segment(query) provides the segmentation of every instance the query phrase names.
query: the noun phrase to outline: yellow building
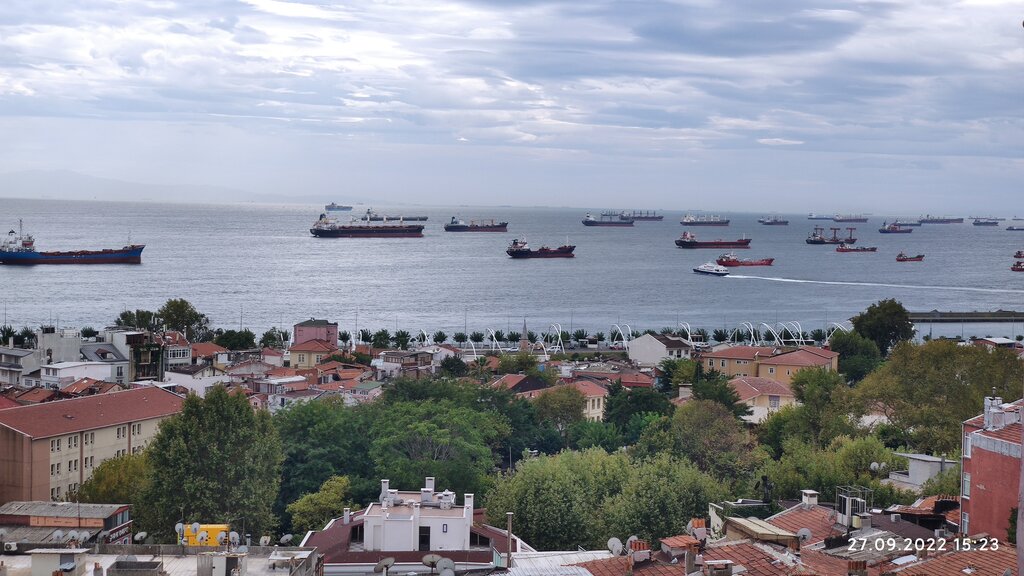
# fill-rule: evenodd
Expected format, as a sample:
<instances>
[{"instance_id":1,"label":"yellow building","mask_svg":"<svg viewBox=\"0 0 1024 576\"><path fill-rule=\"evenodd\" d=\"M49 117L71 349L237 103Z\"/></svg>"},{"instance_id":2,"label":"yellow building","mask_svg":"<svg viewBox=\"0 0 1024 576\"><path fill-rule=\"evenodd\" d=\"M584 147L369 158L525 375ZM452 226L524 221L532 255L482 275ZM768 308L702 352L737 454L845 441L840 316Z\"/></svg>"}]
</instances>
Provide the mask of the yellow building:
<instances>
[{"instance_id":1,"label":"yellow building","mask_svg":"<svg viewBox=\"0 0 1024 576\"><path fill-rule=\"evenodd\" d=\"M788 385L771 379L746 376L734 377L729 382L729 386L737 393L739 400L750 408L752 413L744 417L744 421L751 423L760 423L773 413L786 406L798 404L795 396Z\"/></svg>"},{"instance_id":2,"label":"yellow building","mask_svg":"<svg viewBox=\"0 0 1024 576\"><path fill-rule=\"evenodd\" d=\"M324 340L310 340L294 345L289 349L290 355L290 367L298 369L311 369L324 361L332 355L338 352L337 346Z\"/></svg>"},{"instance_id":3,"label":"yellow building","mask_svg":"<svg viewBox=\"0 0 1024 576\"><path fill-rule=\"evenodd\" d=\"M788 350L770 347L742 346L734 346L701 355L701 362L706 370L714 370L730 378L741 376L768 378L788 385L799 370L806 368L820 368L833 371L838 371L838 353L818 347L806 346Z\"/></svg>"}]
</instances>

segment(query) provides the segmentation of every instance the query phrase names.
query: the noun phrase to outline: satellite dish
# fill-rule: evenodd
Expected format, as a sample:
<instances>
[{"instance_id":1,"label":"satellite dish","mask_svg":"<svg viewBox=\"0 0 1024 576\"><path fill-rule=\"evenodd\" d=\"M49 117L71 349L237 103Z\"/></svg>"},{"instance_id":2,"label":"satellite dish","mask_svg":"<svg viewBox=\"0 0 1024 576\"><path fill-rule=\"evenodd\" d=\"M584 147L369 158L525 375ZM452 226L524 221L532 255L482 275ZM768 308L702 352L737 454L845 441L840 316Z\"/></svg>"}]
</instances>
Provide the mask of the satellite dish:
<instances>
[{"instance_id":1,"label":"satellite dish","mask_svg":"<svg viewBox=\"0 0 1024 576\"><path fill-rule=\"evenodd\" d=\"M222 544L226 542L228 537L226 533L223 531L218 531L217 535L216 536L216 541L220 544Z\"/></svg>"},{"instance_id":2,"label":"satellite dish","mask_svg":"<svg viewBox=\"0 0 1024 576\"><path fill-rule=\"evenodd\" d=\"M231 531L228 535L228 537L229 541L233 544L238 544L240 540L239 534L235 531Z\"/></svg>"},{"instance_id":3,"label":"satellite dish","mask_svg":"<svg viewBox=\"0 0 1024 576\"><path fill-rule=\"evenodd\" d=\"M196 522L195 522L191 524L192 534L194 535L199 533L201 527L200 523Z\"/></svg>"},{"instance_id":4,"label":"satellite dish","mask_svg":"<svg viewBox=\"0 0 1024 576\"><path fill-rule=\"evenodd\" d=\"M880 469L881 465L877 462L871 462L869 466L869 469L874 472L876 472Z\"/></svg>"},{"instance_id":5,"label":"satellite dish","mask_svg":"<svg viewBox=\"0 0 1024 576\"><path fill-rule=\"evenodd\" d=\"M617 556L621 555L623 548L623 544L619 538L615 537L611 537L607 543L607 547L613 556Z\"/></svg>"},{"instance_id":6,"label":"satellite dish","mask_svg":"<svg viewBox=\"0 0 1024 576\"><path fill-rule=\"evenodd\" d=\"M61 541L64 536L64 534L63 530L56 530L56 531L52 533L52 539L55 541Z\"/></svg>"},{"instance_id":7,"label":"satellite dish","mask_svg":"<svg viewBox=\"0 0 1024 576\"><path fill-rule=\"evenodd\" d=\"M196 537L196 539L201 543L205 543L209 538L209 534L205 531L200 531Z\"/></svg>"},{"instance_id":8,"label":"satellite dish","mask_svg":"<svg viewBox=\"0 0 1024 576\"><path fill-rule=\"evenodd\" d=\"M627 540L625 544L625 549L628 551L632 550L632 543L637 541L639 540L638 536L634 535L632 535L627 538Z\"/></svg>"},{"instance_id":9,"label":"satellite dish","mask_svg":"<svg viewBox=\"0 0 1024 576\"><path fill-rule=\"evenodd\" d=\"M183 533L184 529L184 527L183 523L178 522L175 526L175 531L179 536Z\"/></svg>"},{"instance_id":10,"label":"satellite dish","mask_svg":"<svg viewBox=\"0 0 1024 576\"><path fill-rule=\"evenodd\" d=\"M70 541L71 540L77 540L79 536L78 532L73 530L68 532L66 536L66 540Z\"/></svg>"},{"instance_id":11,"label":"satellite dish","mask_svg":"<svg viewBox=\"0 0 1024 576\"><path fill-rule=\"evenodd\" d=\"M445 570L452 570L453 574L456 566L454 561L449 558L442 558L439 562L438 560L436 567L443 575Z\"/></svg>"},{"instance_id":12,"label":"satellite dish","mask_svg":"<svg viewBox=\"0 0 1024 576\"><path fill-rule=\"evenodd\" d=\"M449 568L446 568L441 570L440 569L439 576L455 576L455 572L453 569Z\"/></svg>"},{"instance_id":13,"label":"satellite dish","mask_svg":"<svg viewBox=\"0 0 1024 576\"><path fill-rule=\"evenodd\" d=\"M437 565L443 558L439 555L435 554L427 554L422 558L422 562L424 565L429 567L433 570Z\"/></svg>"},{"instance_id":14,"label":"satellite dish","mask_svg":"<svg viewBox=\"0 0 1024 576\"><path fill-rule=\"evenodd\" d=\"M281 537L280 542L281 544L285 544L289 543L293 539L293 535L291 534L286 534Z\"/></svg>"},{"instance_id":15,"label":"satellite dish","mask_svg":"<svg viewBox=\"0 0 1024 576\"><path fill-rule=\"evenodd\" d=\"M811 529L805 528L800 528L796 534L800 542L804 542L810 539L812 535Z\"/></svg>"},{"instance_id":16,"label":"satellite dish","mask_svg":"<svg viewBox=\"0 0 1024 576\"><path fill-rule=\"evenodd\" d=\"M260 546L264 546L264 547L269 545L271 541L271 537L265 535L260 538L259 543L260 541Z\"/></svg>"},{"instance_id":17,"label":"satellite dish","mask_svg":"<svg viewBox=\"0 0 1024 576\"><path fill-rule=\"evenodd\" d=\"M378 573L385 572L389 568L395 563L395 558L391 557L385 557L378 562L374 567L373 572Z\"/></svg>"}]
</instances>

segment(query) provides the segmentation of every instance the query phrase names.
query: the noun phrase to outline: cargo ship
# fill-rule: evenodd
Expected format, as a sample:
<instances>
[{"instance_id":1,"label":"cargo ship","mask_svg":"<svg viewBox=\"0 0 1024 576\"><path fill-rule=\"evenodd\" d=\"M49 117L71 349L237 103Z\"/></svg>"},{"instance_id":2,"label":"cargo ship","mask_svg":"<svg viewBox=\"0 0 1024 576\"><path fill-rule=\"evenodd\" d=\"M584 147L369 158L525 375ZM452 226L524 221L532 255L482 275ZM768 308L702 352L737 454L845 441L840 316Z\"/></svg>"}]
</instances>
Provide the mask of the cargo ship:
<instances>
[{"instance_id":1,"label":"cargo ship","mask_svg":"<svg viewBox=\"0 0 1024 576\"><path fill-rule=\"evenodd\" d=\"M875 252L877 251L877 247L869 247L865 246L857 247L844 243L840 243L836 248L836 252L843 253Z\"/></svg>"},{"instance_id":2,"label":"cargo ship","mask_svg":"<svg viewBox=\"0 0 1024 576\"><path fill-rule=\"evenodd\" d=\"M531 249L525 240L514 239L505 252L511 257L516 259L531 258L573 258L575 246L566 244L557 248L550 248L546 246L542 246L536 250Z\"/></svg>"},{"instance_id":3,"label":"cargo ship","mask_svg":"<svg viewBox=\"0 0 1024 576\"><path fill-rule=\"evenodd\" d=\"M899 233L908 234L913 232L913 228L905 228L900 225L896 223L891 224L887 224L884 222L882 228L879 228L879 232L889 234Z\"/></svg>"},{"instance_id":4,"label":"cargo ship","mask_svg":"<svg viewBox=\"0 0 1024 576\"><path fill-rule=\"evenodd\" d=\"M630 218L623 219L621 216L609 215L606 213L602 213L599 218L594 218L591 213L587 213L582 221L583 225L588 226L613 227L632 227L634 224L634 220Z\"/></svg>"},{"instance_id":5,"label":"cargo ship","mask_svg":"<svg viewBox=\"0 0 1024 576\"><path fill-rule=\"evenodd\" d=\"M821 215L813 213L809 213L807 220L833 220L834 216L830 215Z\"/></svg>"},{"instance_id":6,"label":"cargo ship","mask_svg":"<svg viewBox=\"0 0 1024 576\"><path fill-rule=\"evenodd\" d=\"M685 231L675 243L678 247L690 249L703 248L721 248L744 249L748 248L752 239L744 238L733 240L723 240L721 239L709 241L698 241L696 236L689 231Z\"/></svg>"},{"instance_id":7,"label":"cargo ship","mask_svg":"<svg viewBox=\"0 0 1024 576\"><path fill-rule=\"evenodd\" d=\"M892 223L901 227L920 227L922 222L915 220L909 220L897 219Z\"/></svg>"},{"instance_id":8,"label":"cargo ship","mask_svg":"<svg viewBox=\"0 0 1024 576\"><path fill-rule=\"evenodd\" d=\"M999 226L1000 222L999 220L990 218L977 218L972 221L973 226L990 226L992 227Z\"/></svg>"},{"instance_id":9,"label":"cargo ship","mask_svg":"<svg viewBox=\"0 0 1024 576\"><path fill-rule=\"evenodd\" d=\"M753 266L770 266L774 263L774 258L752 259L743 259L739 258L732 252L720 255L716 261L717 265L728 267Z\"/></svg>"},{"instance_id":10,"label":"cargo ship","mask_svg":"<svg viewBox=\"0 0 1024 576\"><path fill-rule=\"evenodd\" d=\"M918 254L914 256L910 256L905 254L904 252L901 252L897 255L896 260L898 262L919 262L924 260L924 254Z\"/></svg>"},{"instance_id":11,"label":"cargo ship","mask_svg":"<svg viewBox=\"0 0 1024 576\"><path fill-rule=\"evenodd\" d=\"M453 216L450 222L444 225L444 230L448 232L507 232L508 221L497 221L493 219L476 221L472 220L468 223Z\"/></svg>"},{"instance_id":12,"label":"cargo ship","mask_svg":"<svg viewBox=\"0 0 1024 576\"><path fill-rule=\"evenodd\" d=\"M369 219L352 220L347 224L343 224L325 214L321 214L319 219L310 229L310 233L316 237L329 238L399 238L422 237L425 225L417 224L407 224L403 222L374 224Z\"/></svg>"},{"instance_id":13,"label":"cargo ship","mask_svg":"<svg viewBox=\"0 0 1024 576\"><path fill-rule=\"evenodd\" d=\"M325 206L326 213L339 212L346 212L351 211L353 207L349 205L340 205L333 202Z\"/></svg>"},{"instance_id":14,"label":"cargo ship","mask_svg":"<svg viewBox=\"0 0 1024 576\"><path fill-rule=\"evenodd\" d=\"M852 235L856 228L848 227L849 235L845 238L838 238L839 227L829 227L832 232L832 237L824 236L824 228L816 226L811 234L805 240L807 244L816 245L826 245L853 244L858 240Z\"/></svg>"},{"instance_id":15,"label":"cargo ship","mask_svg":"<svg viewBox=\"0 0 1024 576\"><path fill-rule=\"evenodd\" d=\"M1024 250L1018 250L1014 255L1013 257L1017 259L1024 259Z\"/></svg>"},{"instance_id":16,"label":"cargo ship","mask_svg":"<svg viewBox=\"0 0 1024 576\"><path fill-rule=\"evenodd\" d=\"M400 221L404 222L413 221L427 221L428 217L424 215L405 216L401 215L384 215L378 214L371 209L368 209L362 220L374 222L393 222Z\"/></svg>"},{"instance_id":17,"label":"cargo ship","mask_svg":"<svg viewBox=\"0 0 1024 576\"><path fill-rule=\"evenodd\" d=\"M784 225L788 225L789 221L781 218L777 216L772 216L768 217L763 217L758 220L759 223L763 225L771 225L775 226Z\"/></svg>"},{"instance_id":18,"label":"cargo ship","mask_svg":"<svg viewBox=\"0 0 1024 576\"><path fill-rule=\"evenodd\" d=\"M1005 229L1008 231L1024 231L1024 226L1009 226Z\"/></svg>"},{"instance_id":19,"label":"cargo ship","mask_svg":"<svg viewBox=\"0 0 1024 576\"><path fill-rule=\"evenodd\" d=\"M831 219L835 222L842 223L865 223L869 221L868 217L861 215L843 215L837 214Z\"/></svg>"},{"instance_id":20,"label":"cargo ship","mask_svg":"<svg viewBox=\"0 0 1024 576\"><path fill-rule=\"evenodd\" d=\"M19 219L19 231L10 230L7 238L0 244L0 264L5 265L71 264L141 264L141 255L145 245L130 244L118 249L85 250L73 251L55 251L41 252L36 250L33 236L23 234L21 222Z\"/></svg>"},{"instance_id":21,"label":"cargo ship","mask_svg":"<svg viewBox=\"0 0 1024 576\"><path fill-rule=\"evenodd\" d=\"M680 219L680 224L686 226L728 226L731 220L715 215L696 216L692 214L686 214Z\"/></svg>"},{"instance_id":22,"label":"cargo ship","mask_svg":"<svg viewBox=\"0 0 1024 576\"><path fill-rule=\"evenodd\" d=\"M665 216L657 214L653 211L637 211L635 210L630 213L623 212L619 214L619 218L623 220L627 220L631 219L635 221L662 221Z\"/></svg>"},{"instance_id":23,"label":"cargo ship","mask_svg":"<svg viewBox=\"0 0 1024 576\"><path fill-rule=\"evenodd\" d=\"M927 215L918 219L923 224L956 224L964 222L964 218L934 217L936 216Z\"/></svg>"}]
</instances>

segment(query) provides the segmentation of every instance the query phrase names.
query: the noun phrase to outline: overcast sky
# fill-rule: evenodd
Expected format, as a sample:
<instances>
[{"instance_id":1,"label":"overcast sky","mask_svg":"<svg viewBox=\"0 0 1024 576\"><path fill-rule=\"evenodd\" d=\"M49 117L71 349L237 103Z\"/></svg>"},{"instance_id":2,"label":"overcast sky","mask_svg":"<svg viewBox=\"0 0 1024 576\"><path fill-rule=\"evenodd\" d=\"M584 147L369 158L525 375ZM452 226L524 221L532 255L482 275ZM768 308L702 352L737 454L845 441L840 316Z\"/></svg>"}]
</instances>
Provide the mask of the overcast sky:
<instances>
[{"instance_id":1,"label":"overcast sky","mask_svg":"<svg viewBox=\"0 0 1024 576\"><path fill-rule=\"evenodd\" d=\"M393 202L602 206L674 209L1004 213L1024 213L1024 2L927 0L810 2L805 0L687 1L391 1L307 2L276 0L4 0L0 26L0 172L59 169L138 182L227 186L262 194L374 197Z\"/></svg>"}]
</instances>

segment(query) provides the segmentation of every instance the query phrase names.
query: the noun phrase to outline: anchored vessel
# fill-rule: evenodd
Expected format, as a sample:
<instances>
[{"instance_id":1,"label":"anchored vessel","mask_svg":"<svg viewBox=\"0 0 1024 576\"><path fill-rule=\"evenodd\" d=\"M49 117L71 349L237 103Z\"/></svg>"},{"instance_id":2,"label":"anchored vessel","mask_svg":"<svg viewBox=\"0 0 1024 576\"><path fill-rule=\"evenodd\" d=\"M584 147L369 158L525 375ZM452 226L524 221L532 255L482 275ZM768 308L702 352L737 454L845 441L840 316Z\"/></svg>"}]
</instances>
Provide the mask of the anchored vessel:
<instances>
[{"instance_id":1,"label":"anchored vessel","mask_svg":"<svg viewBox=\"0 0 1024 576\"><path fill-rule=\"evenodd\" d=\"M718 265L728 267L751 266L770 266L774 263L774 258L752 259L742 259L737 257L735 253L730 252L720 255L716 261Z\"/></svg>"},{"instance_id":2,"label":"anchored vessel","mask_svg":"<svg viewBox=\"0 0 1024 576\"><path fill-rule=\"evenodd\" d=\"M637 211L635 210L630 213L625 212L619 213L619 218L623 220L646 221L662 221L665 216L657 214L655 211Z\"/></svg>"},{"instance_id":3,"label":"anchored vessel","mask_svg":"<svg viewBox=\"0 0 1024 576\"><path fill-rule=\"evenodd\" d=\"M992 218L975 218L972 223L975 226L999 226L1000 222L999 220Z\"/></svg>"},{"instance_id":4,"label":"anchored vessel","mask_svg":"<svg viewBox=\"0 0 1024 576\"><path fill-rule=\"evenodd\" d=\"M788 225L789 221L781 218L777 216L771 216L769 217L763 217L758 220L759 223L765 225Z\"/></svg>"},{"instance_id":5,"label":"anchored vessel","mask_svg":"<svg viewBox=\"0 0 1024 576\"><path fill-rule=\"evenodd\" d=\"M893 225L897 225L901 227L921 227L921 222L917 220L908 220L898 219L893 222Z\"/></svg>"},{"instance_id":6,"label":"anchored vessel","mask_svg":"<svg viewBox=\"0 0 1024 576\"><path fill-rule=\"evenodd\" d=\"M698 241L696 235L686 230L675 243L678 247L690 249L701 248L739 248L741 249L748 248L752 239L744 238L733 240L724 240L720 239L709 241Z\"/></svg>"},{"instance_id":7,"label":"anchored vessel","mask_svg":"<svg viewBox=\"0 0 1024 576\"><path fill-rule=\"evenodd\" d=\"M1024 261L1017 261L1011 266L1011 270L1014 271L1020 272L1024 272Z\"/></svg>"},{"instance_id":8,"label":"anchored vessel","mask_svg":"<svg viewBox=\"0 0 1024 576\"><path fill-rule=\"evenodd\" d=\"M362 220L377 222L389 222L400 221L404 222L413 221L427 221L429 217L422 215L407 216L399 215L384 215L378 214L371 209L368 209Z\"/></svg>"},{"instance_id":9,"label":"anchored vessel","mask_svg":"<svg viewBox=\"0 0 1024 576\"><path fill-rule=\"evenodd\" d=\"M924 260L924 254L918 254L914 256L910 256L905 254L904 252L901 252L897 255L896 260L898 262L919 262Z\"/></svg>"},{"instance_id":10,"label":"anchored vessel","mask_svg":"<svg viewBox=\"0 0 1024 576\"><path fill-rule=\"evenodd\" d=\"M834 244L853 244L858 240L852 235L856 228L850 227L847 228L849 234L847 238L838 238L839 227L829 227L832 232L832 237L824 236L824 228L816 226L811 234L805 240L807 244L817 245Z\"/></svg>"},{"instance_id":11,"label":"anchored vessel","mask_svg":"<svg viewBox=\"0 0 1024 576\"><path fill-rule=\"evenodd\" d=\"M845 223L847 222L864 223L868 222L868 217L859 214L855 215L845 215L837 214L831 219L835 222L841 222Z\"/></svg>"},{"instance_id":12,"label":"anchored vessel","mask_svg":"<svg viewBox=\"0 0 1024 576\"><path fill-rule=\"evenodd\" d=\"M918 220L923 224L948 224L963 223L965 218L957 218L941 217L926 215Z\"/></svg>"},{"instance_id":13,"label":"anchored vessel","mask_svg":"<svg viewBox=\"0 0 1024 576\"><path fill-rule=\"evenodd\" d=\"M894 222L893 224L889 224L883 223L883 227L878 229L880 233L892 234L893 233L903 233L908 234L913 232L913 228L905 228L901 225Z\"/></svg>"},{"instance_id":14,"label":"anchored vessel","mask_svg":"<svg viewBox=\"0 0 1024 576\"><path fill-rule=\"evenodd\" d=\"M716 215L712 215L696 216L692 214L686 214L680 219L680 224L686 226L728 226L731 221L727 218L723 218Z\"/></svg>"},{"instance_id":15,"label":"anchored vessel","mask_svg":"<svg viewBox=\"0 0 1024 576\"><path fill-rule=\"evenodd\" d=\"M720 276L725 276L729 274L729 270L724 267L711 262L702 264L692 269L695 273L707 275Z\"/></svg>"},{"instance_id":16,"label":"anchored vessel","mask_svg":"<svg viewBox=\"0 0 1024 576\"><path fill-rule=\"evenodd\" d=\"M833 220L834 216L830 215L822 215L813 213L809 213L807 220Z\"/></svg>"},{"instance_id":17,"label":"anchored vessel","mask_svg":"<svg viewBox=\"0 0 1024 576\"><path fill-rule=\"evenodd\" d=\"M353 219L348 224L343 224L325 214L321 214L319 219L310 227L310 233L316 237L339 238L385 238L422 237L424 226L420 224L390 223L374 224L368 219L357 220Z\"/></svg>"},{"instance_id":18,"label":"anchored vessel","mask_svg":"<svg viewBox=\"0 0 1024 576\"><path fill-rule=\"evenodd\" d=\"M1008 231L1024 231L1024 226L1009 226L1005 229Z\"/></svg>"},{"instance_id":19,"label":"anchored vessel","mask_svg":"<svg viewBox=\"0 0 1024 576\"><path fill-rule=\"evenodd\" d=\"M866 247L868 246L855 247L844 243L840 243L836 248L836 252L844 253L865 252L876 252L878 247Z\"/></svg>"},{"instance_id":20,"label":"anchored vessel","mask_svg":"<svg viewBox=\"0 0 1024 576\"><path fill-rule=\"evenodd\" d=\"M339 212L346 212L351 211L353 207L348 205L340 205L333 202L325 206L326 213Z\"/></svg>"},{"instance_id":21,"label":"anchored vessel","mask_svg":"<svg viewBox=\"0 0 1024 576\"><path fill-rule=\"evenodd\" d=\"M536 250L532 250L525 240L514 239L505 252L512 258L573 258L575 246L566 244L557 248L551 248L543 246Z\"/></svg>"},{"instance_id":22,"label":"anchored vessel","mask_svg":"<svg viewBox=\"0 0 1024 576\"><path fill-rule=\"evenodd\" d=\"M507 232L508 221L495 221L495 219L475 221L472 220L468 223L453 216L448 224L444 224L444 230L450 232Z\"/></svg>"},{"instance_id":23,"label":"anchored vessel","mask_svg":"<svg viewBox=\"0 0 1024 576\"><path fill-rule=\"evenodd\" d=\"M588 226L613 227L625 227L634 225L634 219L630 218L624 218L620 215L606 213L602 213L599 218L594 218L591 213L587 213L582 221L583 225Z\"/></svg>"},{"instance_id":24,"label":"anchored vessel","mask_svg":"<svg viewBox=\"0 0 1024 576\"><path fill-rule=\"evenodd\" d=\"M23 233L21 221L19 219L19 231L10 230L7 238L0 244L0 264L9 265L64 264L141 264L141 255L145 245L130 244L118 249L87 250L73 251L57 251L41 252L36 250L33 237Z\"/></svg>"}]
</instances>

